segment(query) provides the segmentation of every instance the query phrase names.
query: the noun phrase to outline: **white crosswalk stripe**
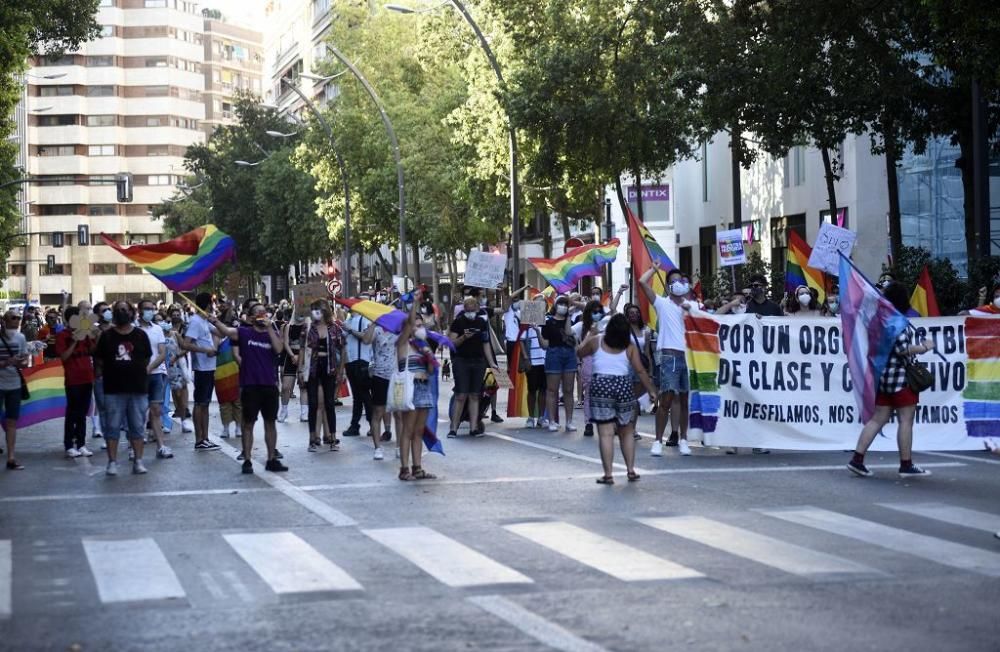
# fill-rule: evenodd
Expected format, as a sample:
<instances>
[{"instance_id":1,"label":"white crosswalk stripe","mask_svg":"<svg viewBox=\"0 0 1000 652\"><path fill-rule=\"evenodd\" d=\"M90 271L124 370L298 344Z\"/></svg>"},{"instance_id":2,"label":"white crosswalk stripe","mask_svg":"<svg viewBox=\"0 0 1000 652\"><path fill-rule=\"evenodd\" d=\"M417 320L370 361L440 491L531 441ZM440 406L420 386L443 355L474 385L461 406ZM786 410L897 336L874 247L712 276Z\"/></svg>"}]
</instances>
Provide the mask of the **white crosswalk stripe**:
<instances>
[{"instance_id":1,"label":"white crosswalk stripe","mask_svg":"<svg viewBox=\"0 0 1000 652\"><path fill-rule=\"evenodd\" d=\"M624 581L670 580L703 577L699 572L565 522L530 522L503 526L508 530L569 558Z\"/></svg>"},{"instance_id":2,"label":"white crosswalk stripe","mask_svg":"<svg viewBox=\"0 0 1000 652\"><path fill-rule=\"evenodd\" d=\"M186 594L177 576L158 545L151 537L138 539L110 540L84 539L82 543L102 604L185 598Z\"/></svg>"},{"instance_id":3,"label":"white crosswalk stripe","mask_svg":"<svg viewBox=\"0 0 1000 652\"><path fill-rule=\"evenodd\" d=\"M926 559L940 564L989 576L1000 577L1000 554L949 541L904 530L818 508L805 507L774 510L755 510L770 516L801 525L858 540L866 543Z\"/></svg>"},{"instance_id":4,"label":"white crosswalk stripe","mask_svg":"<svg viewBox=\"0 0 1000 652\"><path fill-rule=\"evenodd\" d=\"M956 525L989 532L995 532L1000 531L1000 515L994 514L938 503L918 503L914 504L900 503L878 503L880 506Z\"/></svg>"},{"instance_id":5,"label":"white crosswalk stripe","mask_svg":"<svg viewBox=\"0 0 1000 652\"><path fill-rule=\"evenodd\" d=\"M826 575L853 574L880 574L879 571L857 563L713 520L697 516L679 516L656 518L638 518L639 522L660 530L697 542L710 547L796 575L815 578Z\"/></svg>"},{"instance_id":6,"label":"white crosswalk stripe","mask_svg":"<svg viewBox=\"0 0 1000 652\"><path fill-rule=\"evenodd\" d=\"M326 591L344 591L361 590L362 586L343 570L298 536L290 532L270 532L265 533L227 534L223 537L243 560L278 594L303 593Z\"/></svg>"},{"instance_id":7,"label":"white crosswalk stripe","mask_svg":"<svg viewBox=\"0 0 1000 652\"><path fill-rule=\"evenodd\" d=\"M403 557L439 581L451 587L468 587L498 584L529 584L533 582L530 578L434 530L424 527L404 527L383 529L363 530L364 534Z\"/></svg>"},{"instance_id":8,"label":"white crosswalk stripe","mask_svg":"<svg viewBox=\"0 0 1000 652\"><path fill-rule=\"evenodd\" d=\"M9 618L12 612L12 540L0 540L0 619L4 619Z\"/></svg>"}]
</instances>

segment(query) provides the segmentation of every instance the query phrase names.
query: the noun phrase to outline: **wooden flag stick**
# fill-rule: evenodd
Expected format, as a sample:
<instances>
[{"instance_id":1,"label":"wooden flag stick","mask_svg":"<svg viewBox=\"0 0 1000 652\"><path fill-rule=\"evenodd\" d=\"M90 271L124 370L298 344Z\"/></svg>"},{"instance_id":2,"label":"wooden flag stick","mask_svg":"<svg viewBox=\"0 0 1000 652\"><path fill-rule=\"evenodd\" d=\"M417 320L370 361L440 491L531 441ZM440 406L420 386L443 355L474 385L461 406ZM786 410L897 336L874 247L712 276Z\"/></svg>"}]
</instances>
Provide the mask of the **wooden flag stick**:
<instances>
[{"instance_id":1,"label":"wooden flag stick","mask_svg":"<svg viewBox=\"0 0 1000 652\"><path fill-rule=\"evenodd\" d=\"M207 319L209 318L209 315L203 310L193 301L181 292L178 291L177 294L196 310L200 314Z\"/></svg>"}]
</instances>

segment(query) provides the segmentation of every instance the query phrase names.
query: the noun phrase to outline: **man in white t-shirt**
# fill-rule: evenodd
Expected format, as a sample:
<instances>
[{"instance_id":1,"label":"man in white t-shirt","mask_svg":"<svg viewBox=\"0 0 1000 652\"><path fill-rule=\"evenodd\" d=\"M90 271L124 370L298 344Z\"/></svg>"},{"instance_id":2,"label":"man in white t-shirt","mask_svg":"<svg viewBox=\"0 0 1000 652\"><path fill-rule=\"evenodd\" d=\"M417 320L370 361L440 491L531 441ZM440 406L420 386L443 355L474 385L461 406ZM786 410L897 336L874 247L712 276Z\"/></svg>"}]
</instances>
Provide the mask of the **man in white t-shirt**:
<instances>
[{"instance_id":1,"label":"man in white t-shirt","mask_svg":"<svg viewBox=\"0 0 1000 652\"><path fill-rule=\"evenodd\" d=\"M212 442L208 437L209 409L213 394L216 365L217 345L214 335L218 333L201 313L192 315L185 333L184 348L192 353L192 368L194 376L194 402L193 417L195 428L195 451L219 450L219 445ZM205 315L211 309L212 301L211 294L202 292L196 296L195 303Z\"/></svg>"},{"instance_id":2,"label":"man in white t-shirt","mask_svg":"<svg viewBox=\"0 0 1000 652\"><path fill-rule=\"evenodd\" d=\"M665 274L669 297L659 297L649 283L653 275L661 272L658 262L654 262L653 266L640 277L640 285L647 298L656 310L658 334L656 344L660 362L657 383L660 394L656 416L656 439L651 448L651 456L662 456L663 439L668 413L671 421L671 433L667 446L678 445L681 455L691 455L687 439L690 383L686 357L684 314L697 307L687 299L691 287L678 269L670 270Z\"/></svg>"},{"instance_id":3,"label":"man in white t-shirt","mask_svg":"<svg viewBox=\"0 0 1000 652\"><path fill-rule=\"evenodd\" d=\"M155 304L147 299L139 302L139 326L149 339L152 352L152 358L147 366L148 376L148 393L149 413L148 417L157 445L156 457L160 459L174 458L170 448L164 444L162 412L167 384L166 347L166 339L162 327L153 321L156 314Z\"/></svg>"}]
</instances>

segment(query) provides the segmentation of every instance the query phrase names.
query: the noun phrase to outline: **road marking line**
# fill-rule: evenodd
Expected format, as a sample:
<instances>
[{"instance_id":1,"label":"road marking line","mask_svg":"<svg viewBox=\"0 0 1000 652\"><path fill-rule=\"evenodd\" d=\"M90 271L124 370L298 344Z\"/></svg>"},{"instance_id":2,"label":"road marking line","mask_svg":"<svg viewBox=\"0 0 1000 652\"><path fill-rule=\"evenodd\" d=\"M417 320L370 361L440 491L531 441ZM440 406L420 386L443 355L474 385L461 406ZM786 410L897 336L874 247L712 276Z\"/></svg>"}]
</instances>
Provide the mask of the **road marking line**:
<instances>
[{"instance_id":1,"label":"road marking line","mask_svg":"<svg viewBox=\"0 0 1000 652\"><path fill-rule=\"evenodd\" d=\"M529 522L503 526L505 529L580 563L589 566L623 581L670 580L703 577L699 572L565 522Z\"/></svg>"},{"instance_id":2,"label":"road marking line","mask_svg":"<svg viewBox=\"0 0 1000 652\"><path fill-rule=\"evenodd\" d=\"M263 465L256 461L252 461L256 477L320 518L337 527L353 526L357 524L355 520L324 502L310 495L297 486L273 473L264 471ZM220 449L235 462L241 451L222 440Z\"/></svg>"},{"instance_id":3,"label":"road marking line","mask_svg":"<svg viewBox=\"0 0 1000 652\"><path fill-rule=\"evenodd\" d=\"M755 510L770 516L808 527L850 538L898 552L905 553L944 565L970 571L989 576L1000 577L1000 554L941 539L887 526L881 524L818 508L805 507L776 510Z\"/></svg>"},{"instance_id":4,"label":"road marking line","mask_svg":"<svg viewBox=\"0 0 1000 652\"><path fill-rule=\"evenodd\" d=\"M560 455L560 456L601 465L602 463L601 458L592 457L571 452L560 448L516 438L506 435L486 431L484 435L524 446L538 449ZM614 463L613 466L619 469L626 469L625 465L620 463ZM637 467L636 471L640 473L648 472Z\"/></svg>"},{"instance_id":5,"label":"road marking line","mask_svg":"<svg viewBox=\"0 0 1000 652\"><path fill-rule=\"evenodd\" d=\"M12 540L0 540L0 619L5 619L10 617L12 612Z\"/></svg>"},{"instance_id":6,"label":"road marking line","mask_svg":"<svg viewBox=\"0 0 1000 652\"><path fill-rule=\"evenodd\" d=\"M111 540L83 539L83 545L102 603L112 603L184 598L186 594L177 577L158 545L151 537L137 539Z\"/></svg>"},{"instance_id":7,"label":"road marking line","mask_svg":"<svg viewBox=\"0 0 1000 652\"><path fill-rule=\"evenodd\" d=\"M233 589L239 598L245 603L249 603L253 602L253 597L251 592L241 580L236 572L231 570L222 572L224 577L228 580Z\"/></svg>"},{"instance_id":8,"label":"road marking line","mask_svg":"<svg viewBox=\"0 0 1000 652\"><path fill-rule=\"evenodd\" d=\"M214 599L219 601L223 600L227 597L225 592L221 586L211 573L205 571L198 573L203 584Z\"/></svg>"},{"instance_id":9,"label":"road marking line","mask_svg":"<svg viewBox=\"0 0 1000 652\"><path fill-rule=\"evenodd\" d=\"M441 533L426 527L403 527L394 528L363 530L364 534L406 559L445 585L452 587L469 587L499 584L531 584L534 580Z\"/></svg>"},{"instance_id":10,"label":"road marking line","mask_svg":"<svg viewBox=\"0 0 1000 652\"><path fill-rule=\"evenodd\" d=\"M895 510L917 515L951 524L989 532L995 532L1000 531L1000 515L994 514L938 503L918 503L914 504L898 503L876 503L880 506Z\"/></svg>"},{"instance_id":11,"label":"road marking line","mask_svg":"<svg viewBox=\"0 0 1000 652\"><path fill-rule=\"evenodd\" d=\"M244 561L267 583L276 594L362 590L362 586L343 570L294 533L288 532L226 534L222 536Z\"/></svg>"},{"instance_id":12,"label":"road marking line","mask_svg":"<svg viewBox=\"0 0 1000 652\"><path fill-rule=\"evenodd\" d=\"M967 455L954 454L950 453L936 452L921 451L921 455L928 455L962 460L969 462L974 462L993 465L1000 465L1000 461ZM927 466L925 463L920 466ZM971 452L979 452L977 451L968 451Z\"/></svg>"},{"instance_id":13,"label":"road marking line","mask_svg":"<svg viewBox=\"0 0 1000 652\"><path fill-rule=\"evenodd\" d=\"M834 556L699 516L679 516L675 517L637 518L639 522L659 530L697 542L715 549L793 574L808 577L841 574L883 574L872 568Z\"/></svg>"},{"instance_id":14,"label":"road marking line","mask_svg":"<svg viewBox=\"0 0 1000 652\"><path fill-rule=\"evenodd\" d=\"M605 648L585 640L579 637L560 626L539 616L502 596L490 595L488 596L474 596L467 598L469 602L508 623L517 629L548 647L563 652L606 652Z\"/></svg>"},{"instance_id":15,"label":"road marking line","mask_svg":"<svg viewBox=\"0 0 1000 652\"><path fill-rule=\"evenodd\" d=\"M57 500L88 500L104 498L120 499L125 498L208 496L212 495L228 495L248 493L255 493L273 491L269 488L232 488L228 489L206 489L144 492L119 492L96 494L55 494L28 496L11 496L0 498L0 503L9 502L29 502Z\"/></svg>"}]
</instances>

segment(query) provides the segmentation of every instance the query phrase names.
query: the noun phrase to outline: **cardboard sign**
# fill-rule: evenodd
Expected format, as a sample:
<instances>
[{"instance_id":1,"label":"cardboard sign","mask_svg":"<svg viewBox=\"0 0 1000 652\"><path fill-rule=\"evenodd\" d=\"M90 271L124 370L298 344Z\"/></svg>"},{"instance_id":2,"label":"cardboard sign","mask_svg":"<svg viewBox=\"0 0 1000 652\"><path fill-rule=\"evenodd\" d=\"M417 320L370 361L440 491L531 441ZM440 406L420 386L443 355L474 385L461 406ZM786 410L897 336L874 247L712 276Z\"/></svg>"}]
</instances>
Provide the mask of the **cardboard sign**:
<instances>
[{"instance_id":1,"label":"cardboard sign","mask_svg":"<svg viewBox=\"0 0 1000 652\"><path fill-rule=\"evenodd\" d=\"M468 286L489 289L495 289L503 282L506 269L506 256L474 250L469 253L466 265L464 284Z\"/></svg>"},{"instance_id":2,"label":"cardboard sign","mask_svg":"<svg viewBox=\"0 0 1000 652\"><path fill-rule=\"evenodd\" d=\"M522 325L529 325L536 326L544 325L548 306L545 302L541 301L530 300L521 302L520 315L520 321Z\"/></svg>"},{"instance_id":3,"label":"cardboard sign","mask_svg":"<svg viewBox=\"0 0 1000 652\"><path fill-rule=\"evenodd\" d=\"M295 315L308 315L312 303L321 299L330 299L329 291L325 283L307 283L293 286L292 291Z\"/></svg>"},{"instance_id":4,"label":"cardboard sign","mask_svg":"<svg viewBox=\"0 0 1000 652\"><path fill-rule=\"evenodd\" d=\"M510 378L507 370L501 368L494 372L494 377L499 390L509 390L514 388L513 382Z\"/></svg>"},{"instance_id":5,"label":"cardboard sign","mask_svg":"<svg viewBox=\"0 0 1000 652\"><path fill-rule=\"evenodd\" d=\"M732 266L746 263L746 252L744 247L742 229L725 230L717 232L717 243L720 259L721 267Z\"/></svg>"},{"instance_id":6,"label":"cardboard sign","mask_svg":"<svg viewBox=\"0 0 1000 652\"><path fill-rule=\"evenodd\" d=\"M839 275L839 253L849 258L857 237L855 232L825 222L821 227L807 264L812 267L835 275Z\"/></svg>"}]
</instances>

